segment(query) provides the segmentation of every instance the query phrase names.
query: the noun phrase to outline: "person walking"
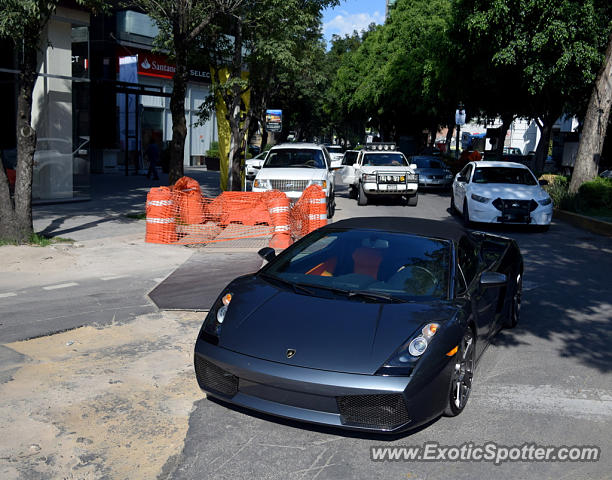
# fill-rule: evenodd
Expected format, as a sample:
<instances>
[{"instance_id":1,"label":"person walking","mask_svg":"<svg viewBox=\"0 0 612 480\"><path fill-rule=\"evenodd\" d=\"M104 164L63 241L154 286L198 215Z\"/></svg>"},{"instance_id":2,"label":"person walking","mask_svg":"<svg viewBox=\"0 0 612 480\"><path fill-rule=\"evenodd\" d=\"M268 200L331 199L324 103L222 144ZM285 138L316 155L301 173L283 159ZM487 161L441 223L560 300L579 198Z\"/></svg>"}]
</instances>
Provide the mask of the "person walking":
<instances>
[{"instance_id":1,"label":"person walking","mask_svg":"<svg viewBox=\"0 0 612 480\"><path fill-rule=\"evenodd\" d=\"M149 164L149 168L147 174L147 178L150 178L152 174L153 180L159 180L159 178L157 170L157 166L159 162L160 156L160 151L159 147L155 141L154 137L152 136L150 141L145 152L145 156L147 157Z\"/></svg>"}]
</instances>

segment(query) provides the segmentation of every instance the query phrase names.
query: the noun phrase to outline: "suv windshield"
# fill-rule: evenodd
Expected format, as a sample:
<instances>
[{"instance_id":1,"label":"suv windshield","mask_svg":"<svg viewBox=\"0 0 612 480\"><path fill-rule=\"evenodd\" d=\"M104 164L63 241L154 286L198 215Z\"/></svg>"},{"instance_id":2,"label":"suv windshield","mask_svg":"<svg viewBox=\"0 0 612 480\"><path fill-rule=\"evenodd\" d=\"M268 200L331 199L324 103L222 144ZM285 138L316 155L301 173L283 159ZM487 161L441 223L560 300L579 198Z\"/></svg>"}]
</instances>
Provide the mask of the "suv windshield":
<instances>
[{"instance_id":1,"label":"suv windshield","mask_svg":"<svg viewBox=\"0 0 612 480\"><path fill-rule=\"evenodd\" d=\"M364 155L363 166L407 166L407 163L404 157L401 153L366 153Z\"/></svg>"},{"instance_id":2,"label":"suv windshield","mask_svg":"<svg viewBox=\"0 0 612 480\"><path fill-rule=\"evenodd\" d=\"M473 177L472 182L480 184L506 184L529 185L537 185L538 183L529 170L523 168L503 167L476 167Z\"/></svg>"},{"instance_id":3,"label":"suv windshield","mask_svg":"<svg viewBox=\"0 0 612 480\"><path fill-rule=\"evenodd\" d=\"M271 150L264 164L264 168L326 168L325 159L322 151L308 148L301 149L295 148L280 148L277 150Z\"/></svg>"},{"instance_id":4,"label":"suv windshield","mask_svg":"<svg viewBox=\"0 0 612 480\"><path fill-rule=\"evenodd\" d=\"M322 295L336 294L363 298L369 294L372 298L405 301L427 298L443 298L447 297L450 265L450 242L412 235L365 230L333 231L328 230L324 232L316 232L292 248L263 270L266 275L300 287L305 287ZM318 286L323 293L316 291Z\"/></svg>"}]
</instances>

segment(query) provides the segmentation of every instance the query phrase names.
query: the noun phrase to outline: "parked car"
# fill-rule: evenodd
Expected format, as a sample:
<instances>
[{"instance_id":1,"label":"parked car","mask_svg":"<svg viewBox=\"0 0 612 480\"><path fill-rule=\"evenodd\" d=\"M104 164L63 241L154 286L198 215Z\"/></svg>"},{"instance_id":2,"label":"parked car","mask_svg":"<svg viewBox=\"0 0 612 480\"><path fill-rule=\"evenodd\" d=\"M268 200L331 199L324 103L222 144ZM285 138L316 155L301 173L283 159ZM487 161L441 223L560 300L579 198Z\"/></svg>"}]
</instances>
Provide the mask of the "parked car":
<instances>
[{"instance_id":1,"label":"parked car","mask_svg":"<svg viewBox=\"0 0 612 480\"><path fill-rule=\"evenodd\" d=\"M439 156L429 156L419 155L410 158L410 163L417 166L416 171L419 181L419 186L424 187L441 187L445 188L451 186L453 179L453 175L451 171Z\"/></svg>"},{"instance_id":2,"label":"parked car","mask_svg":"<svg viewBox=\"0 0 612 480\"><path fill-rule=\"evenodd\" d=\"M552 200L548 194L541 186L549 183L544 180L539 182L528 167L518 163L508 162L481 161L468 163L461 172L457 174L452 185L451 204L451 211L462 212L466 226L473 222L530 224L548 227L551 223L553 210Z\"/></svg>"},{"instance_id":3,"label":"parked car","mask_svg":"<svg viewBox=\"0 0 612 480\"><path fill-rule=\"evenodd\" d=\"M224 289L208 313L196 340L194 356L195 372L200 387L208 395L244 408L295 420L370 432L399 432L417 427L441 415L456 416L464 410L470 396L475 368L483 352L500 329L514 327L519 320L524 262L515 240L477 232L468 233L457 223L402 217L374 217L343 220L318 229L278 255L269 247L259 252L269 263L256 273L237 278Z\"/></svg>"},{"instance_id":4,"label":"parked car","mask_svg":"<svg viewBox=\"0 0 612 480\"><path fill-rule=\"evenodd\" d=\"M344 184L349 186L349 196L357 199L360 206L367 205L369 197L376 196L388 196L405 198L408 206L416 206L418 202L418 176L415 172L416 166L410 165L404 154L395 149L395 144L383 143L368 144L359 153L355 164L343 166L340 175Z\"/></svg>"},{"instance_id":5,"label":"parked car","mask_svg":"<svg viewBox=\"0 0 612 480\"><path fill-rule=\"evenodd\" d=\"M344 155L344 152L342 147L338 145L330 145L326 147L330 155L331 159L331 163L332 167L337 167L341 166Z\"/></svg>"},{"instance_id":6,"label":"parked car","mask_svg":"<svg viewBox=\"0 0 612 480\"><path fill-rule=\"evenodd\" d=\"M265 159L267 152L263 152L250 159L245 160L245 175L247 180L253 180L259 171Z\"/></svg>"},{"instance_id":7,"label":"parked car","mask_svg":"<svg viewBox=\"0 0 612 480\"><path fill-rule=\"evenodd\" d=\"M292 201L297 201L307 187L314 184L321 186L326 195L327 209L327 218L332 218L335 211L334 174L331 165L331 158L325 147L321 145L306 143L285 143L273 147L269 152L253 183L252 191L257 192L272 190L278 190L285 193Z\"/></svg>"}]
</instances>

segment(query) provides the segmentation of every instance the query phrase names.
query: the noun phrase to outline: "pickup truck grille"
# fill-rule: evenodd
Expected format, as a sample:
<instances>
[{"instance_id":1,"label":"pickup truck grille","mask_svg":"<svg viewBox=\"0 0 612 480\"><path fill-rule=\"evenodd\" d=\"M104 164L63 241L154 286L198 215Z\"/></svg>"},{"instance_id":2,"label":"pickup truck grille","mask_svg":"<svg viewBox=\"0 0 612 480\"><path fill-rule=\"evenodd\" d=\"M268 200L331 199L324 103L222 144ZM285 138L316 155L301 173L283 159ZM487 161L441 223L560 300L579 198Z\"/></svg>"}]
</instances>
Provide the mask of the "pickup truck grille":
<instances>
[{"instance_id":1,"label":"pickup truck grille","mask_svg":"<svg viewBox=\"0 0 612 480\"><path fill-rule=\"evenodd\" d=\"M277 190L283 192L298 191L302 191L306 189L310 183L309 180L275 180L273 178L270 182L273 190Z\"/></svg>"},{"instance_id":2,"label":"pickup truck grille","mask_svg":"<svg viewBox=\"0 0 612 480\"><path fill-rule=\"evenodd\" d=\"M397 184L409 182L414 182L418 181L418 175L413 174L409 172L403 173L390 172L388 173L382 172L377 174L377 179L379 184Z\"/></svg>"}]
</instances>

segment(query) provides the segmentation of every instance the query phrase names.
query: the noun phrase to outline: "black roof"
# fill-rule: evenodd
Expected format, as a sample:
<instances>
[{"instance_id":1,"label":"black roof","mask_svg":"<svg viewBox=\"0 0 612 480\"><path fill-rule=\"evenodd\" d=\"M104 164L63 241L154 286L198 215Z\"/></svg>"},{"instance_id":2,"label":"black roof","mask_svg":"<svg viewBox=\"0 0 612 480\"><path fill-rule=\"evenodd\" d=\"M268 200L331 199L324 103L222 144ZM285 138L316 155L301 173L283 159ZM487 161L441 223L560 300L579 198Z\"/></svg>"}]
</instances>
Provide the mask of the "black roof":
<instances>
[{"instance_id":1,"label":"black roof","mask_svg":"<svg viewBox=\"0 0 612 480\"><path fill-rule=\"evenodd\" d=\"M390 232L403 233L435 238L451 240L457 242L467 233L462 226L452 219L447 221L405 217L354 217L329 224L323 228L332 229L365 229L380 230Z\"/></svg>"}]
</instances>

